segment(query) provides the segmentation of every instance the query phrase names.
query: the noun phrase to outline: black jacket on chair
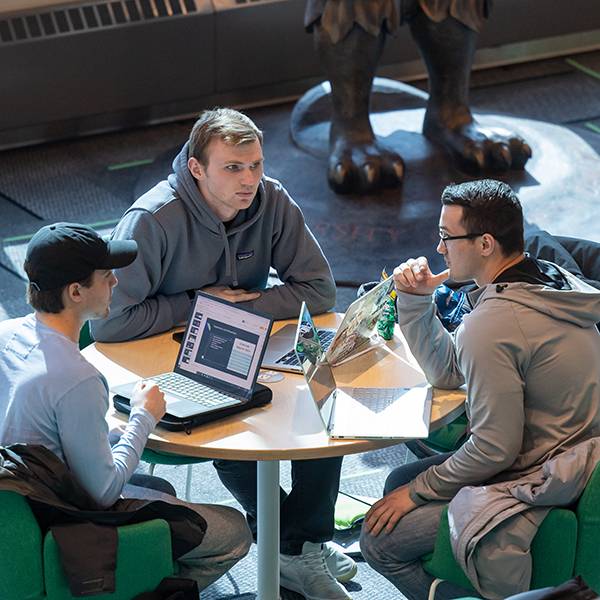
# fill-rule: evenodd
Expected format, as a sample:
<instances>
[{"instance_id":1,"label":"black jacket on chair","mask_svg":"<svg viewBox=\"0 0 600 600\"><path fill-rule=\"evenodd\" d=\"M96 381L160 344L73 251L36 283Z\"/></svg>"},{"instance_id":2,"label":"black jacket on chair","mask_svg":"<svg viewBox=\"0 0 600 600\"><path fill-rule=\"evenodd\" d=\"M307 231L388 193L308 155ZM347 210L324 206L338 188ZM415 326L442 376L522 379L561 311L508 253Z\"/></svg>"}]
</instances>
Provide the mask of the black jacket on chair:
<instances>
[{"instance_id":1,"label":"black jacket on chair","mask_svg":"<svg viewBox=\"0 0 600 600\"><path fill-rule=\"evenodd\" d=\"M81 486L65 464L49 450L39 445L16 444L0 448L0 490L11 491L26 497L43 532L51 530L59 547L62 563L73 595L89 594L89 580L103 582L101 589L106 593L114 591L114 571L116 567L117 533L116 527L156 519L164 519L170 526L173 559L177 559L200 544L206 531L206 521L196 512L188 507L157 500L121 499L108 509L101 508ZM82 548L93 548L93 552L81 552Z\"/></svg>"}]
</instances>

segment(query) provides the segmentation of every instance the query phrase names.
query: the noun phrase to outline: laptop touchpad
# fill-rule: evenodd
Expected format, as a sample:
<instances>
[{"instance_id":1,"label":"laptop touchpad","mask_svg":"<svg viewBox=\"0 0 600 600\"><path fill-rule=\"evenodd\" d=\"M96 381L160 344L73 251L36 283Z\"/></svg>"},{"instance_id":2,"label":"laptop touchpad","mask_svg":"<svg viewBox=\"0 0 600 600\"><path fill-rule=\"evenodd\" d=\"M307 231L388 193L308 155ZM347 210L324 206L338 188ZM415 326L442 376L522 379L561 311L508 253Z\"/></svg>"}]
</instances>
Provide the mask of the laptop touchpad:
<instances>
[{"instance_id":1,"label":"laptop touchpad","mask_svg":"<svg viewBox=\"0 0 600 600\"><path fill-rule=\"evenodd\" d=\"M179 418L183 418L198 414L198 413L202 412L202 408L194 403L186 400L181 400L175 397L169 395L165 395L167 413Z\"/></svg>"}]
</instances>

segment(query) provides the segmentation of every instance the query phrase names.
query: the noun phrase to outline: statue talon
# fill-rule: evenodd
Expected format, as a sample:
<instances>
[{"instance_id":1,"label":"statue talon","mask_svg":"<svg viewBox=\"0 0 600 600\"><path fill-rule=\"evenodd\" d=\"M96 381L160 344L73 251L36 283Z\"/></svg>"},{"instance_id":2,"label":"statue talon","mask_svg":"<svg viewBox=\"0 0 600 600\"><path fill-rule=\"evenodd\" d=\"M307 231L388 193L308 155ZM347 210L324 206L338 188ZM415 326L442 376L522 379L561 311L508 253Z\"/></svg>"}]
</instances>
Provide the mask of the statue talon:
<instances>
[{"instance_id":1,"label":"statue talon","mask_svg":"<svg viewBox=\"0 0 600 600\"><path fill-rule=\"evenodd\" d=\"M401 22L406 21L418 46L428 70L430 91L423 131L426 137L444 148L465 171L475 174L488 170L499 171L523 169L531 154L531 149L525 141L507 130L481 128L472 117L468 104L470 74L478 33L489 12L491 0L403 0L400 6L393 0L308 0L305 21L307 28L313 31L316 49L331 85L331 98L333 107L328 178L331 186L338 193L372 193L381 189L400 186L404 176L404 163L399 155L376 142L369 120L369 101L374 75L384 47L386 34L395 32Z\"/></svg>"},{"instance_id":2,"label":"statue talon","mask_svg":"<svg viewBox=\"0 0 600 600\"><path fill-rule=\"evenodd\" d=\"M531 148L523 138L513 136L509 140L509 147L511 152L513 168L517 170L524 170L525 165L532 155L532 152Z\"/></svg>"},{"instance_id":3,"label":"statue talon","mask_svg":"<svg viewBox=\"0 0 600 600\"><path fill-rule=\"evenodd\" d=\"M532 154L531 149L525 141L506 129L482 127L478 125L477 121L472 119L467 124L452 127L439 122L434 123L426 117L423 133L431 141L442 147L452 157L459 167L471 174L488 171L505 172L512 170L522 170Z\"/></svg>"},{"instance_id":4,"label":"statue talon","mask_svg":"<svg viewBox=\"0 0 600 600\"><path fill-rule=\"evenodd\" d=\"M490 153L491 159L491 168L497 171L506 171L510 169L512 164L512 156L508 144L502 142L493 143Z\"/></svg>"},{"instance_id":5,"label":"statue talon","mask_svg":"<svg viewBox=\"0 0 600 600\"><path fill-rule=\"evenodd\" d=\"M330 185L335 192L341 194L355 193L366 194L374 193L385 189L398 187L402 181L404 173L404 162L398 154L382 146L374 140L370 143L358 143L338 138L334 144L329 160L328 179Z\"/></svg>"}]
</instances>

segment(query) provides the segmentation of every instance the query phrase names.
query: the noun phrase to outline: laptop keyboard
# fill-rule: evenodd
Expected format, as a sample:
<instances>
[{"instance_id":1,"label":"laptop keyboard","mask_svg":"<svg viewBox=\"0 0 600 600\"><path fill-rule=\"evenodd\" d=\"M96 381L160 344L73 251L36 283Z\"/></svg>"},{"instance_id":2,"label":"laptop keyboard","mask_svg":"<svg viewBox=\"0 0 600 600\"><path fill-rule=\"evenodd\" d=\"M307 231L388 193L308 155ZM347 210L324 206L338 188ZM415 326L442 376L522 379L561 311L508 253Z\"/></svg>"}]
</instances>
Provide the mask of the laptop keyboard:
<instances>
[{"instance_id":1,"label":"laptop keyboard","mask_svg":"<svg viewBox=\"0 0 600 600\"><path fill-rule=\"evenodd\" d=\"M317 331L319 339L324 351L328 349L335 335L336 331L327 329L319 329ZM300 367L300 363L293 348L287 353L276 361L275 364L287 365Z\"/></svg>"},{"instance_id":2,"label":"laptop keyboard","mask_svg":"<svg viewBox=\"0 0 600 600\"><path fill-rule=\"evenodd\" d=\"M208 387L175 372L162 374L151 379L158 384L162 391L170 392L184 399L189 400L207 408L216 408L216 407L239 403L239 399L226 394L218 390Z\"/></svg>"},{"instance_id":3,"label":"laptop keyboard","mask_svg":"<svg viewBox=\"0 0 600 600\"><path fill-rule=\"evenodd\" d=\"M375 413L379 413L385 410L402 396L410 388L355 388L351 390L350 395L358 402L366 407L371 411Z\"/></svg>"}]
</instances>

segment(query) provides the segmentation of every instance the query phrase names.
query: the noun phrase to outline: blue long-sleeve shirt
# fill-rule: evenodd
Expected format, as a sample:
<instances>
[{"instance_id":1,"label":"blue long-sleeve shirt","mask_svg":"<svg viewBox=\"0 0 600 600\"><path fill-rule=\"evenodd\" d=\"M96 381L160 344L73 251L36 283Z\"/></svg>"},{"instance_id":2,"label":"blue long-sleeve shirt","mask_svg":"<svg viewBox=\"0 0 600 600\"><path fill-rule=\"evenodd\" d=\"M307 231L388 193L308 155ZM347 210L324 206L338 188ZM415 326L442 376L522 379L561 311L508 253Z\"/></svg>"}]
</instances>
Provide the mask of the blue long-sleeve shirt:
<instances>
[{"instance_id":1,"label":"blue long-sleeve shirt","mask_svg":"<svg viewBox=\"0 0 600 600\"><path fill-rule=\"evenodd\" d=\"M0 445L19 443L39 444L45 446L65 462L81 484L100 505L107 507L115 502L137 466L148 436L157 423L144 408L134 408L124 433L112 448L108 439L108 426L105 418L109 403L107 382L100 372L84 359L75 343L55 330L45 325L32 314L22 318L0 322Z\"/></svg>"}]
</instances>

